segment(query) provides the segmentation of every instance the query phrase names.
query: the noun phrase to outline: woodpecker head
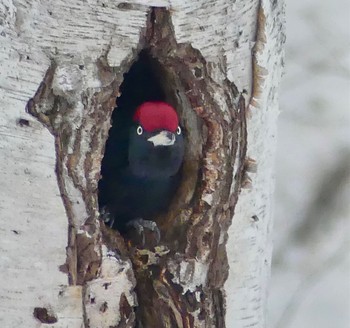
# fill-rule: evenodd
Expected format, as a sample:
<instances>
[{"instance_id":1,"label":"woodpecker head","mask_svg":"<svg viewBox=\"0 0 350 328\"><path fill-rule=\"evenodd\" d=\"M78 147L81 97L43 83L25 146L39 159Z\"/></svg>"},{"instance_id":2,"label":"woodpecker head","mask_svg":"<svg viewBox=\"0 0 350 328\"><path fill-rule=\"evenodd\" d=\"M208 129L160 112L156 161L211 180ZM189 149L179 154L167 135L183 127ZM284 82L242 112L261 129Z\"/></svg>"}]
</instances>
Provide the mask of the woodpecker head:
<instances>
[{"instance_id":1,"label":"woodpecker head","mask_svg":"<svg viewBox=\"0 0 350 328\"><path fill-rule=\"evenodd\" d=\"M131 129L130 135L129 154L128 156L130 168L135 175L151 178L156 178L169 177L175 175L179 170L183 161L184 149L183 135L179 123L178 116L174 108L168 104L163 102L158 101L156 102L146 102L138 107L133 117L134 124Z\"/></svg>"}]
</instances>

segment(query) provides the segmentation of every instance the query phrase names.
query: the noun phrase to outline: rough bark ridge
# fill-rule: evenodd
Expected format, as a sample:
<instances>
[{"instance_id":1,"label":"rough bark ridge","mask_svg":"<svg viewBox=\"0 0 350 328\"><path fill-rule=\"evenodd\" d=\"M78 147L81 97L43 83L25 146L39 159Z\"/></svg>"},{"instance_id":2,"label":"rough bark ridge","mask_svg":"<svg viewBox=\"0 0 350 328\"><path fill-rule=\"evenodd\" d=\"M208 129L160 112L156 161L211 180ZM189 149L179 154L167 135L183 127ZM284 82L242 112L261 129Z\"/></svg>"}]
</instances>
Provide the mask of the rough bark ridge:
<instances>
[{"instance_id":1,"label":"rough bark ridge","mask_svg":"<svg viewBox=\"0 0 350 328\"><path fill-rule=\"evenodd\" d=\"M269 186L271 155L264 156L270 145L256 142L272 134L261 122L270 117L273 126L275 111L268 117L266 110L251 114L259 122L250 125L252 133L247 135L245 98L251 99L250 106L267 108L267 104L274 96L280 72L276 71L274 81L268 80L277 65L270 65L274 47L281 49L280 38L269 48L264 45L277 30L269 13L279 13L280 7L265 1L258 17L259 1L218 1L214 3L198 0L187 3L181 1L138 1L119 3L112 1L31 1L7 1L1 8L3 46L0 50L1 59L0 96L5 110L1 116L0 145L5 154L4 166L0 170L0 178L4 185L0 199L5 210L3 234L5 260L1 272L14 271L2 280L0 295L6 295L6 302L0 302L0 325L6 327L36 327L39 321L42 325L53 324L57 327L132 327L137 324L147 327L224 327L226 302L224 287L229 271L226 252L227 232L233 217L241 226L234 226L234 247L257 209L250 199L257 199L256 206L266 203L271 191ZM154 69L163 83L168 100L178 109L188 138L183 182L167 216L157 218L162 234L162 244L141 249L125 242L118 233L107 228L99 221L97 203L97 184L112 112L124 76L143 49L155 58ZM230 281L240 282L234 289L234 301L241 300L237 295L243 293L251 268L234 273ZM246 157L247 139L251 157L267 158L256 175L257 190L246 172L255 170L255 160ZM260 79L252 97L252 51L256 38L257 16L261 25L255 57L254 76ZM254 252L247 248L236 253L230 263L234 268L237 261ZM254 274L258 275L267 254L261 260L253 262ZM240 187L253 184L252 192L239 197ZM264 238L268 236L264 224L255 228ZM269 211L263 210L258 216L269 220ZM20 196L25 200L13 206L13 200ZM246 300L235 309L246 309ZM260 278L264 287L266 275ZM256 246L264 247L265 240ZM45 274L37 271L43 267Z\"/></svg>"}]
</instances>

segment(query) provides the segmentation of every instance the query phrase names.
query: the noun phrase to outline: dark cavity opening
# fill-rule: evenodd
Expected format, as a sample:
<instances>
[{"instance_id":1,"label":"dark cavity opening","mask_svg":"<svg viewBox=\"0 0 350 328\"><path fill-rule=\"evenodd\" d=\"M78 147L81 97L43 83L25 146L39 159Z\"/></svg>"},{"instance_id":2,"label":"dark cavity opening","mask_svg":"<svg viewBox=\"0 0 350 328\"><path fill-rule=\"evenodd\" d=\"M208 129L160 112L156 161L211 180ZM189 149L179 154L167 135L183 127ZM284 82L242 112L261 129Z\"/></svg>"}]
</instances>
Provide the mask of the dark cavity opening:
<instances>
[{"instance_id":1,"label":"dark cavity opening","mask_svg":"<svg viewBox=\"0 0 350 328\"><path fill-rule=\"evenodd\" d=\"M98 185L99 193L98 197L101 216L107 223L106 224L124 233L128 230L125 226L125 218L118 216L118 211L112 213L108 206L113 200L115 193L124 193L127 186L134 183L133 181L122 182L123 186L119 183L111 183L111 181L120 181L120 176L116 177L116 172L119 172L128 165L127 161L129 141L129 132L133 124L132 118L138 106L147 101L163 101L171 104L176 109L176 105L170 100L175 98L169 94L169 80L166 76L165 69L144 49L133 64L128 72L124 74L124 80L120 87L120 95L116 100L116 107L113 112L112 117L112 124L106 144L104 157L101 166L101 173L102 177ZM140 204L125 204L124 205L134 207ZM150 219L146 217L142 219Z\"/></svg>"}]
</instances>

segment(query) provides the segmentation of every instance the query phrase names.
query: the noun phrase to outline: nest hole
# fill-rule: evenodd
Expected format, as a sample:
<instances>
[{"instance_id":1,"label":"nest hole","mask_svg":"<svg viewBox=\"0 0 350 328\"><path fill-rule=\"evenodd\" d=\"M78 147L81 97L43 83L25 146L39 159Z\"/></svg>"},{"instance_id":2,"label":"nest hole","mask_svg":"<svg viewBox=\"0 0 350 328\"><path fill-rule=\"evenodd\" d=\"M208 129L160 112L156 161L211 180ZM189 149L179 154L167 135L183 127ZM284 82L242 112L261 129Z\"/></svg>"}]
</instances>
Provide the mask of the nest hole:
<instances>
[{"instance_id":1,"label":"nest hole","mask_svg":"<svg viewBox=\"0 0 350 328\"><path fill-rule=\"evenodd\" d=\"M119 89L120 93L116 100L116 106L112 114L112 125L109 132L109 136L106 142L104 157L101 164L101 179L98 186L99 192L98 196L100 211L103 219L109 220L107 224L116 229L124 236L128 232L123 221L119 222L118 217L118 213L110 214L106 205L112 200L114 191L122 192L116 185L115 188L107 187L105 181L110 181L115 177L114 173L127 164L128 148L128 133L133 123L133 116L138 106L147 101L161 101L171 104L175 109L179 106L176 102L176 88L172 87L172 82L164 67L154 58L150 54L147 50L142 50L135 62L131 66L128 72L124 74L124 79ZM162 219L166 218L166 211L159 214L161 215ZM157 222L157 217L147 218L144 219L150 219ZM129 204L129 206L137 206L137 204ZM181 180L181 169L179 175ZM106 213L107 217L103 217Z\"/></svg>"}]
</instances>

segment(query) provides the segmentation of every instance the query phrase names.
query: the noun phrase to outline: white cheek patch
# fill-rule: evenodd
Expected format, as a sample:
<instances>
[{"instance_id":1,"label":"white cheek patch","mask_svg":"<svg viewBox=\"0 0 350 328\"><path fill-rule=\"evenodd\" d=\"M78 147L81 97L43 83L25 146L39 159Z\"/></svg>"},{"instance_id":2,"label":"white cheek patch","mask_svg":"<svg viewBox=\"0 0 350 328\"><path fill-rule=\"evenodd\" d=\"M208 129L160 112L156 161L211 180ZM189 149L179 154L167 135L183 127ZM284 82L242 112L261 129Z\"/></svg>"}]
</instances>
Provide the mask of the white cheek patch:
<instances>
[{"instance_id":1,"label":"white cheek patch","mask_svg":"<svg viewBox=\"0 0 350 328\"><path fill-rule=\"evenodd\" d=\"M171 138L169 138L169 133L166 131L161 131L161 132L154 136L146 140L153 143L154 147L161 146L170 146L174 144L175 142L175 135L173 134L171 134Z\"/></svg>"}]
</instances>

